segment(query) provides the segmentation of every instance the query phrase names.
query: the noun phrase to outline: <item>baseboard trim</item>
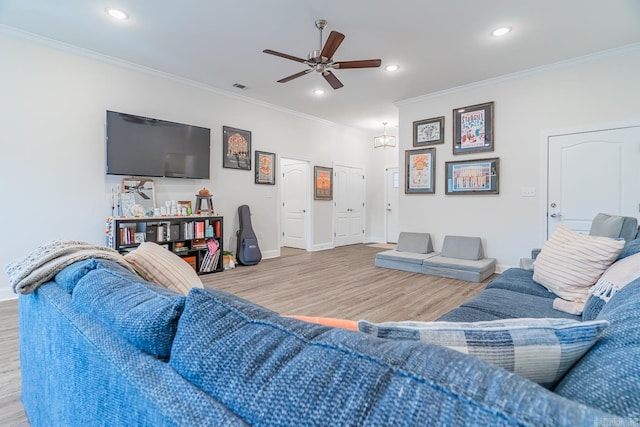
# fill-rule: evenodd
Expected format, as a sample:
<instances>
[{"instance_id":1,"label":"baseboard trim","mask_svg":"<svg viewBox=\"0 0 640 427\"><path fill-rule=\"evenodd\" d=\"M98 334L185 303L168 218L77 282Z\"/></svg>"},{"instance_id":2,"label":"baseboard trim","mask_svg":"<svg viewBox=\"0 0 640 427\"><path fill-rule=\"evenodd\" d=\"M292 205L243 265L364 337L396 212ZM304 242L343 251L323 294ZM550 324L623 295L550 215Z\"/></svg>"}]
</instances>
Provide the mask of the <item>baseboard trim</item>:
<instances>
[{"instance_id":1,"label":"baseboard trim","mask_svg":"<svg viewBox=\"0 0 640 427\"><path fill-rule=\"evenodd\" d=\"M1 289L0 290L0 301L4 301L17 299L18 295L14 293L12 289L8 288L3 288Z\"/></svg>"},{"instance_id":2,"label":"baseboard trim","mask_svg":"<svg viewBox=\"0 0 640 427\"><path fill-rule=\"evenodd\" d=\"M276 250L274 250L266 251L262 252L262 259L264 259L277 258L281 256L280 248Z\"/></svg>"},{"instance_id":3,"label":"baseboard trim","mask_svg":"<svg viewBox=\"0 0 640 427\"><path fill-rule=\"evenodd\" d=\"M335 248L333 242L330 242L326 243L314 245L312 251L317 251L333 249Z\"/></svg>"}]
</instances>

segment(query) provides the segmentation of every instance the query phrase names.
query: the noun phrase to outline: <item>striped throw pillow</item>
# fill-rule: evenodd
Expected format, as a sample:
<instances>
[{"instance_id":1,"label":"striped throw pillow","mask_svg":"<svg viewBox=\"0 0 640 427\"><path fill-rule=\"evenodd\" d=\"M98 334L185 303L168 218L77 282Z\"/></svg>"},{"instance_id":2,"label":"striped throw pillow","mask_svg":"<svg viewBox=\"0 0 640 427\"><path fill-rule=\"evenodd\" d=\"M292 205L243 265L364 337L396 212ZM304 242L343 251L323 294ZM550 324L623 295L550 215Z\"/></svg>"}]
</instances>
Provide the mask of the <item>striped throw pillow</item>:
<instances>
[{"instance_id":1,"label":"striped throw pillow","mask_svg":"<svg viewBox=\"0 0 640 427\"><path fill-rule=\"evenodd\" d=\"M564 300L584 303L587 298L589 288L594 285L606 269L614 262L624 246L625 240L585 235L572 230L561 224L547 241L535 261L533 279Z\"/></svg>"},{"instance_id":2,"label":"striped throw pillow","mask_svg":"<svg viewBox=\"0 0 640 427\"><path fill-rule=\"evenodd\" d=\"M135 269L137 273L147 281L155 283L184 295L188 294L189 290L194 287L203 288L202 282L192 267L179 256L157 244L152 242L143 242L138 248L124 256L125 260Z\"/></svg>"},{"instance_id":3,"label":"striped throw pillow","mask_svg":"<svg viewBox=\"0 0 640 427\"><path fill-rule=\"evenodd\" d=\"M481 359L538 383L548 388L553 387L563 376L596 342L600 333L609 323L605 320L582 322L568 319L552 318L519 318L469 323L461 322L386 322L377 324L361 320L357 323L360 331L381 338L411 340L443 346Z\"/></svg>"}]
</instances>

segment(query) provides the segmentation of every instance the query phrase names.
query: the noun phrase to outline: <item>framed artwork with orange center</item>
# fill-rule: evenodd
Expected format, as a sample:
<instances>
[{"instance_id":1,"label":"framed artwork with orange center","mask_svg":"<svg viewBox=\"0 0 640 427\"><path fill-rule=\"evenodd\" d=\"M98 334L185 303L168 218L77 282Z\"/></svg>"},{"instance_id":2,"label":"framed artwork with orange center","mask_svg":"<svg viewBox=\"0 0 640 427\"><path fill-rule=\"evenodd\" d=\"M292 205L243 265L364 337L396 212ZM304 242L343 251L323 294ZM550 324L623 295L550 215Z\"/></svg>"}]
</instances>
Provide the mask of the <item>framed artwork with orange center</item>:
<instances>
[{"instance_id":1,"label":"framed artwork with orange center","mask_svg":"<svg viewBox=\"0 0 640 427\"><path fill-rule=\"evenodd\" d=\"M405 166L406 175L405 194L418 193L435 194L435 148L426 148L428 149L408 150L405 151Z\"/></svg>"},{"instance_id":2,"label":"framed artwork with orange center","mask_svg":"<svg viewBox=\"0 0 640 427\"><path fill-rule=\"evenodd\" d=\"M275 153L266 152L255 150L255 184L262 184L275 185L275 177L276 157Z\"/></svg>"},{"instance_id":3,"label":"framed artwork with orange center","mask_svg":"<svg viewBox=\"0 0 640 427\"><path fill-rule=\"evenodd\" d=\"M317 200L329 200L329 201L333 199L333 168L318 166L314 166L314 199Z\"/></svg>"}]
</instances>

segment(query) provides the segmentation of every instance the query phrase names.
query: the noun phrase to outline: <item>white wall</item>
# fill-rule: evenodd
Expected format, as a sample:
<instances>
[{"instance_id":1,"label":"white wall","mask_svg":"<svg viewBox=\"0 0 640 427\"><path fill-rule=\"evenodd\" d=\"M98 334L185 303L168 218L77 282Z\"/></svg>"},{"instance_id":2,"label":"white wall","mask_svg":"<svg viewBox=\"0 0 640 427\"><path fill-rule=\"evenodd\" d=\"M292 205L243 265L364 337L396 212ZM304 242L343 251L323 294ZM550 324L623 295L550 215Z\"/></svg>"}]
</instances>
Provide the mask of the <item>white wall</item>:
<instances>
[{"instance_id":1,"label":"white wall","mask_svg":"<svg viewBox=\"0 0 640 427\"><path fill-rule=\"evenodd\" d=\"M433 236L435 249L440 250L445 234L483 237L488 256L497 258L500 269L518 265L520 258L528 257L531 248L542 245L540 230L546 227L545 219L546 189L541 187L545 172L543 142L545 133L562 129L585 128L640 119L640 45L596 56L456 89L427 97L398 102L400 130L400 157L408 149L412 149L412 121L445 115L445 145L436 145L436 195L402 194L400 200L400 218L401 230L430 232ZM494 111L495 151L456 156L452 155L452 109L491 101L495 103ZM463 196L445 195L445 161L472 159L488 157L500 157L500 195ZM521 197L521 187L536 187L536 197Z\"/></svg>"},{"instance_id":2,"label":"white wall","mask_svg":"<svg viewBox=\"0 0 640 427\"><path fill-rule=\"evenodd\" d=\"M0 51L2 55L0 70L0 193L3 200L0 211L0 266L25 255L38 246L55 239L74 239L104 244L105 221L110 213L110 189L121 182L121 177L105 176L104 143L105 109L119 111L212 128L211 180L155 179L158 204L168 200L194 200L199 188L206 187L212 191L215 210L224 216L225 247L235 251L235 231L238 227L237 207L245 203L251 207L254 231L263 236L259 247L269 256L279 255L279 231L278 186L254 185L254 171L222 169L222 125L251 130L253 150L292 154L313 160L314 164L329 166L333 163L362 165L362 159L377 158L371 146L372 136L344 127L258 103L89 54L43 40L27 39L18 34L0 31ZM314 203L314 246L331 244L331 203ZM0 299L12 296L4 270L0 277ZM369 224L376 230L382 226Z\"/></svg>"}]
</instances>

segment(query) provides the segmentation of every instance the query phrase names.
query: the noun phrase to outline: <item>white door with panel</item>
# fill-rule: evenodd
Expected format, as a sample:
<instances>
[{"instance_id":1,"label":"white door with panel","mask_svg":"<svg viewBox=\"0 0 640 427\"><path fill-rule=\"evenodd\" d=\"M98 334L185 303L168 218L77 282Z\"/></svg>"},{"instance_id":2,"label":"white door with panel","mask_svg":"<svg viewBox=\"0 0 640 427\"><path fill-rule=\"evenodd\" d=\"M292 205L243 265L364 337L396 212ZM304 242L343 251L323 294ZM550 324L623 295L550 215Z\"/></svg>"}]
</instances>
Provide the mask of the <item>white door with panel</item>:
<instances>
[{"instance_id":1,"label":"white door with panel","mask_svg":"<svg viewBox=\"0 0 640 427\"><path fill-rule=\"evenodd\" d=\"M283 159L281 163L281 199L282 203L281 210L282 246L308 250L308 228L309 215L308 210L310 189L310 168L308 162L298 161L292 161L288 159Z\"/></svg>"},{"instance_id":2,"label":"white door with panel","mask_svg":"<svg viewBox=\"0 0 640 427\"><path fill-rule=\"evenodd\" d=\"M398 210L400 186L399 171L398 167L392 167L385 170L386 187L385 190L385 207L386 241L389 243L397 243L399 234L399 217Z\"/></svg>"},{"instance_id":3,"label":"white door with panel","mask_svg":"<svg viewBox=\"0 0 640 427\"><path fill-rule=\"evenodd\" d=\"M364 242L364 208L365 192L364 173L363 169L359 168L340 166L334 166L334 231L335 235L334 246L341 246L362 243Z\"/></svg>"},{"instance_id":4,"label":"white door with panel","mask_svg":"<svg viewBox=\"0 0 640 427\"><path fill-rule=\"evenodd\" d=\"M600 212L617 215L639 217L640 201L640 126L550 136L547 141L548 161L547 238L559 224L563 224L569 228L584 233L588 233L593 219Z\"/></svg>"}]
</instances>

